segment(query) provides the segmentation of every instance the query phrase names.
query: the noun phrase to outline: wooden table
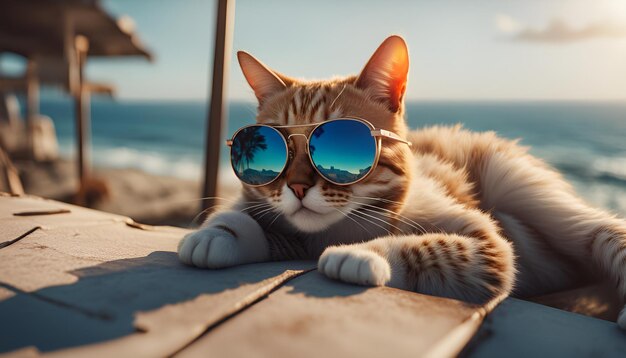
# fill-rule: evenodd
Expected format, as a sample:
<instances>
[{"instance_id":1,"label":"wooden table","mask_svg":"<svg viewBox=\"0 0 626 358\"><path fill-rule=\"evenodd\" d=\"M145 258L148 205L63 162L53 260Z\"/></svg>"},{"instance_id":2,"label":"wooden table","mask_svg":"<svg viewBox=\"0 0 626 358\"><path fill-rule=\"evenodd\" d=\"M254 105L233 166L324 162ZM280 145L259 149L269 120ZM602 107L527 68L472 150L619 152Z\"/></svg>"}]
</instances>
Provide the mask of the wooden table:
<instances>
[{"instance_id":1,"label":"wooden table","mask_svg":"<svg viewBox=\"0 0 626 358\"><path fill-rule=\"evenodd\" d=\"M279 262L247 265L221 270L201 270L181 265L176 256L177 243L187 230L170 227L154 227L137 224L128 218L29 196L13 197L4 194L0 199L0 353L9 356L115 356L308 357L453 356L461 353L467 356L529 355L602 353L606 355L626 351L626 336L613 323L582 316L519 300L508 299L493 312L481 327L485 314L483 308L453 300L417 294L389 288L365 288L332 281L317 273L314 262Z\"/></svg>"}]
</instances>

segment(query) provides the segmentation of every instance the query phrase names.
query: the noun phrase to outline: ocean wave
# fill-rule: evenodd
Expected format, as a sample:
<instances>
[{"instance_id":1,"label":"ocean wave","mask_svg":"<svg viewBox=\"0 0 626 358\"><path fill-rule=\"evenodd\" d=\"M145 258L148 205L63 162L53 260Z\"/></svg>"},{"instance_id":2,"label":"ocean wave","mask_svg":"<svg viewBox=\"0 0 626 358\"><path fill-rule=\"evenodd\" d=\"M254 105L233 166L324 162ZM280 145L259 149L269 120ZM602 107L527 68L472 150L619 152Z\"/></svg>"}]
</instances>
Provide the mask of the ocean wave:
<instances>
[{"instance_id":1,"label":"ocean wave","mask_svg":"<svg viewBox=\"0 0 626 358\"><path fill-rule=\"evenodd\" d=\"M203 163L200 157L173 155L175 154L151 151L139 150L134 148L124 147L95 147L92 152L94 166L99 167L138 169L154 175L158 175L175 177L183 179L199 181L203 179ZM219 182L223 184L239 183L228 162L220 163L219 178ZM62 156L72 158L75 156L75 146L71 143L60 142L59 145L59 150Z\"/></svg>"},{"instance_id":2,"label":"ocean wave","mask_svg":"<svg viewBox=\"0 0 626 358\"><path fill-rule=\"evenodd\" d=\"M565 160L555 161L554 165L566 175L571 175L586 181L596 181L613 184L626 188L626 158L618 157L620 158L596 158L586 162L580 161Z\"/></svg>"},{"instance_id":3,"label":"ocean wave","mask_svg":"<svg viewBox=\"0 0 626 358\"><path fill-rule=\"evenodd\" d=\"M621 155L605 156L593 152L588 149L561 147L546 147L542 148L535 148L533 152L560 171L566 175L573 176L581 180L603 182L615 184L626 188L626 153Z\"/></svg>"},{"instance_id":4,"label":"ocean wave","mask_svg":"<svg viewBox=\"0 0 626 358\"><path fill-rule=\"evenodd\" d=\"M594 162L592 167L595 172L601 175L620 180L626 184L626 157L615 157L611 158L603 157L599 158Z\"/></svg>"},{"instance_id":5,"label":"ocean wave","mask_svg":"<svg viewBox=\"0 0 626 358\"><path fill-rule=\"evenodd\" d=\"M136 149L125 147L117 147L113 148L97 148L93 154L94 164L97 166L120 168L135 168L152 174L170 176L186 179L198 180L201 176L202 172L202 166L197 159L190 157L169 155L161 153L146 151L141 151Z\"/></svg>"}]
</instances>

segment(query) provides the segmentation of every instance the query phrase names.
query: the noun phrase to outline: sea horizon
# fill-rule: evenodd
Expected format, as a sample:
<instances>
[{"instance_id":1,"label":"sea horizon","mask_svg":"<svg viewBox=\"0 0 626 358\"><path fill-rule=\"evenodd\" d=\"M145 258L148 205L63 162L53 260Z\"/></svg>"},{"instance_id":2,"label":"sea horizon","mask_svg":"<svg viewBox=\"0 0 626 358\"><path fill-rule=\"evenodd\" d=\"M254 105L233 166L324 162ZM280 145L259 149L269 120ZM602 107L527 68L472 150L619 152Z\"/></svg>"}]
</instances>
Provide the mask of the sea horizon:
<instances>
[{"instance_id":1,"label":"sea horizon","mask_svg":"<svg viewBox=\"0 0 626 358\"><path fill-rule=\"evenodd\" d=\"M562 99L556 98L495 98L491 99L487 98L483 99L467 98L408 98L404 100L406 105L417 103L446 103L489 104L524 103L528 104L537 103L552 103L556 104L563 103L598 104L626 104L626 97L624 98L593 99L585 98L566 98ZM183 99L173 98L135 98L129 97L125 98L96 94L91 97L91 103L111 102L116 103L143 104L201 104L209 106L210 98L187 98ZM44 91L41 96L41 102L72 102L74 98L64 93L48 92ZM234 98L226 101L229 105L234 104L248 104L256 106L257 102L253 99ZM17 97L23 102L22 96Z\"/></svg>"},{"instance_id":2,"label":"sea horizon","mask_svg":"<svg viewBox=\"0 0 626 358\"><path fill-rule=\"evenodd\" d=\"M465 128L476 131L494 131L502 137L521 140L521 144L530 147L530 152L562 172L567 179L586 200L626 216L626 111L626 101L485 101L411 100L406 102L406 119L412 130L431 125L453 125L460 122ZM136 168L152 174L171 176L198 181L202 178L207 103L199 100L174 101L108 100L99 98L92 102L91 151L94 165L99 167ZM61 155L71 159L75 152L73 104L69 98L55 99L44 98L41 102L41 113L50 116L55 123ZM230 101L228 107L228 121L223 135L225 139L241 126L253 123L257 104L250 101ZM230 171L227 146L221 146L221 172Z\"/></svg>"}]
</instances>

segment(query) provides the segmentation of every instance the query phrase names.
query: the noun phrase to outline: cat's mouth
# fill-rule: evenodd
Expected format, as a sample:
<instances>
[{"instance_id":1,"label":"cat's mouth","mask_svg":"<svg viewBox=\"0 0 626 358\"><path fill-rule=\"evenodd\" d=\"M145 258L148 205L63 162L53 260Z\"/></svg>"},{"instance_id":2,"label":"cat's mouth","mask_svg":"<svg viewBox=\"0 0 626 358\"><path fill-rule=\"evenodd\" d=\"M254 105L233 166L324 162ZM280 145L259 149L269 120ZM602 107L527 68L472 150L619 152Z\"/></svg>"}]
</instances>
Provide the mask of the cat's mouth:
<instances>
[{"instance_id":1,"label":"cat's mouth","mask_svg":"<svg viewBox=\"0 0 626 358\"><path fill-rule=\"evenodd\" d=\"M325 216L325 213L319 211L313 208L307 206L301 202L298 209L292 212L289 216L293 219L297 220L300 219L309 220L313 219L314 220L319 218Z\"/></svg>"},{"instance_id":2,"label":"cat's mouth","mask_svg":"<svg viewBox=\"0 0 626 358\"><path fill-rule=\"evenodd\" d=\"M280 209L284 215L285 219L298 229L305 232L316 232L323 231L346 216L337 208L329 203L319 191L316 187L310 189L302 200L293 195L286 195L280 206ZM284 192L289 194L289 190Z\"/></svg>"},{"instance_id":3,"label":"cat's mouth","mask_svg":"<svg viewBox=\"0 0 626 358\"><path fill-rule=\"evenodd\" d=\"M301 205L301 206L291 214L292 216L299 215L324 215L324 214L320 212L313 209L309 208L302 204Z\"/></svg>"},{"instance_id":4,"label":"cat's mouth","mask_svg":"<svg viewBox=\"0 0 626 358\"><path fill-rule=\"evenodd\" d=\"M328 220L331 219L328 215L302 205L289 216L289 221L293 224L299 229L306 232L317 232L323 230L335 220Z\"/></svg>"}]
</instances>

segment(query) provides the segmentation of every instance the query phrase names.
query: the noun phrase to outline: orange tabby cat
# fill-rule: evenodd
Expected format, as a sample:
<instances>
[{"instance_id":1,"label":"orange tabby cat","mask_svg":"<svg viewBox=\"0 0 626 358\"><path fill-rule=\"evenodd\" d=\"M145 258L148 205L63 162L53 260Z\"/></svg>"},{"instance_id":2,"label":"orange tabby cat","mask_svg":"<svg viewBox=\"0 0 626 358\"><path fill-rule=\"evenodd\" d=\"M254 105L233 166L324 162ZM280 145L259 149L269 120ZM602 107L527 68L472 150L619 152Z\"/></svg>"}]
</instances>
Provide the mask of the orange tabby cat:
<instances>
[{"instance_id":1,"label":"orange tabby cat","mask_svg":"<svg viewBox=\"0 0 626 358\"><path fill-rule=\"evenodd\" d=\"M493 132L473 133L459 127L435 127L409 132L405 123L403 98L409 66L408 50L402 37L392 36L383 42L358 76L315 82L296 80L273 71L245 52L238 52L240 65L259 102L257 123L273 125L309 124L347 116L366 119L377 128L386 129L408 139L413 146L383 138L379 165L365 180L346 186L335 185L321 178L313 168L306 152L306 139L294 137L289 142L290 157L287 168L278 179L265 186L253 187L244 185L241 199L228 210L212 214L199 230L185 237L179 245L179 256L184 263L200 267L215 268L272 260L318 259L318 270L330 278L362 285L385 285L422 293L455 298L478 303L494 302L507 295L530 296L561 289L575 282L585 273L602 274L614 281L621 297L626 297L626 222L584 203L559 174L514 142L499 138ZM626 314L622 310L617 323L626 329Z\"/></svg>"}]
</instances>

